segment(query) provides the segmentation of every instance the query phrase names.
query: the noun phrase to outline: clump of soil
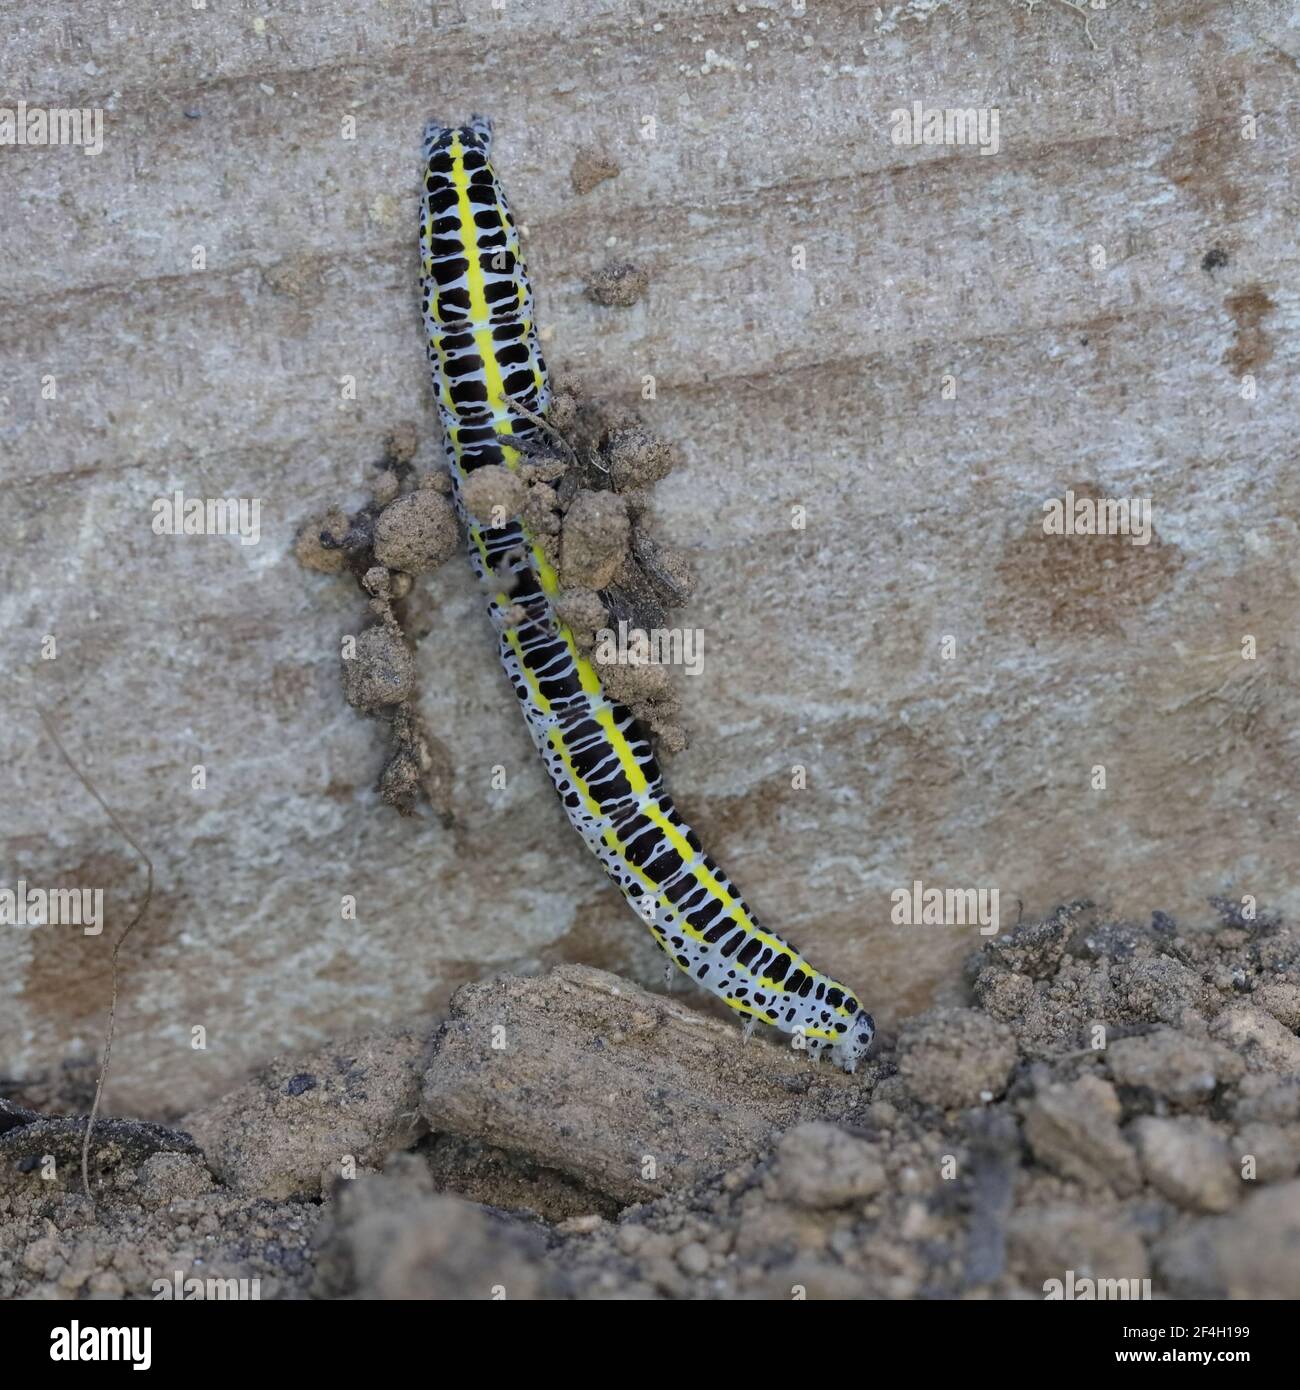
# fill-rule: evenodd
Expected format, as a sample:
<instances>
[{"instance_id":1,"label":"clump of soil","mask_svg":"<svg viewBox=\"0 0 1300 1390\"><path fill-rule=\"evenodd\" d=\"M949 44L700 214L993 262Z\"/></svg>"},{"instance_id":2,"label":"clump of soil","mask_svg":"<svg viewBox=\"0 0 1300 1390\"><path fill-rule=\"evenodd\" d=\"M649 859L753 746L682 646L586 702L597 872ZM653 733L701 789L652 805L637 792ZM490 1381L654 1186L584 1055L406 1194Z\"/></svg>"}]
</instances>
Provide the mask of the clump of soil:
<instances>
[{"instance_id":1,"label":"clump of soil","mask_svg":"<svg viewBox=\"0 0 1300 1390\"><path fill-rule=\"evenodd\" d=\"M564 587L594 591L605 589L613 583L627 556L631 525L626 501L613 491L601 492L582 490L573 498L565 515L562 533L560 576Z\"/></svg>"},{"instance_id":2,"label":"clump of soil","mask_svg":"<svg viewBox=\"0 0 1300 1390\"><path fill-rule=\"evenodd\" d=\"M665 478L672 470L675 460L671 446L635 422L626 422L610 427L603 445L603 456L608 466L612 485L620 493L639 491Z\"/></svg>"},{"instance_id":3,"label":"clump of soil","mask_svg":"<svg viewBox=\"0 0 1300 1390\"><path fill-rule=\"evenodd\" d=\"M0 1102L0 1297L152 1297L156 1280L260 1279L260 1297L954 1297L1043 1298L1055 1280L1149 1280L1153 1297L1300 1298L1300 938L1275 920L1244 920L1227 904L1218 924L1184 931L1160 913L1148 924L1117 922L1078 904L986 944L970 962L968 1002L915 1017L853 1077L756 1038L687 1004L582 966L465 986L441 1028L370 1038L273 1063L232 1094L183 1119L184 1131L103 1119L91 1147L92 1204L80 1192L79 1153L85 1118L45 1118L14 1102Z\"/></svg>"},{"instance_id":4,"label":"clump of soil","mask_svg":"<svg viewBox=\"0 0 1300 1390\"><path fill-rule=\"evenodd\" d=\"M586 288L587 296L598 304L607 307L630 307L644 297L648 290L649 278L645 271L630 263L623 262L606 265L596 273Z\"/></svg>"},{"instance_id":5,"label":"clump of soil","mask_svg":"<svg viewBox=\"0 0 1300 1390\"><path fill-rule=\"evenodd\" d=\"M681 751L688 742L671 667L641 656L651 633L668 631L672 613L686 604L694 590L694 577L687 556L654 540L647 519L653 485L669 475L677 460L672 446L648 429L635 415L615 413L566 391L556 398L551 418L563 431L571 457L563 472L546 480L560 526L551 532L548 553L559 572L562 589L556 600L557 614L572 628L578 648L596 665L609 695L625 704L665 751Z\"/></svg>"},{"instance_id":6,"label":"clump of soil","mask_svg":"<svg viewBox=\"0 0 1300 1390\"><path fill-rule=\"evenodd\" d=\"M419 440L414 425L402 424L387 437L371 483L371 498L352 516L336 506L309 520L300 530L294 553L306 569L328 574L350 574L367 596L372 623L341 644L341 679L345 700L361 713L382 720L389 728L389 752L376 786L381 799L408 816L423 798L449 823L451 815L451 760L447 748L428 731L419 714L413 640L407 636L404 603L416 577L435 571L459 548L459 533L448 478L442 472L417 478L412 463Z\"/></svg>"},{"instance_id":7,"label":"clump of soil","mask_svg":"<svg viewBox=\"0 0 1300 1390\"><path fill-rule=\"evenodd\" d=\"M350 528L350 519L342 509L335 507L308 522L300 531L295 544L295 557L307 569L326 574L337 574L343 571L345 564L344 544Z\"/></svg>"},{"instance_id":8,"label":"clump of soil","mask_svg":"<svg viewBox=\"0 0 1300 1390\"><path fill-rule=\"evenodd\" d=\"M388 570L414 576L431 573L448 560L459 548L459 537L454 509L448 497L436 486L427 486L393 499L377 516L374 533L374 554L377 561Z\"/></svg>"},{"instance_id":9,"label":"clump of soil","mask_svg":"<svg viewBox=\"0 0 1300 1390\"><path fill-rule=\"evenodd\" d=\"M399 629L381 623L366 629L356 639L354 653L345 659L343 679L345 697L354 708L367 712L408 701L414 689L414 665L412 655Z\"/></svg>"},{"instance_id":10,"label":"clump of soil","mask_svg":"<svg viewBox=\"0 0 1300 1390\"><path fill-rule=\"evenodd\" d=\"M521 517L564 586L555 603L561 621L571 624L579 648L600 666L610 694L627 705L663 747L673 752L687 746L677 693L667 668L638 659L638 640L689 599L694 583L686 557L657 543L645 527L651 487L669 473L676 459L670 446L631 415L612 415L563 388L555 393L543 444L533 443L517 471L495 466L476 470L461 488L464 513L484 527L499 527ZM352 516L336 506L304 524L294 548L301 564L316 573L351 575L367 597L371 623L342 646L342 682L345 699L355 710L388 726L390 747L376 787L382 800L408 816L424 799L450 824L453 770L450 752L424 725L419 714L413 627L405 602L417 578L434 573L461 547L460 529L445 470L418 477L411 464L417 447L415 427L404 424L388 437L372 480L369 500ZM621 623L628 639L621 646L611 639Z\"/></svg>"},{"instance_id":11,"label":"clump of soil","mask_svg":"<svg viewBox=\"0 0 1300 1390\"><path fill-rule=\"evenodd\" d=\"M487 527L501 527L524 512L529 490L527 483L519 474L503 466L497 465L476 470L463 482L461 493L462 502L468 515L481 525Z\"/></svg>"}]
</instances>

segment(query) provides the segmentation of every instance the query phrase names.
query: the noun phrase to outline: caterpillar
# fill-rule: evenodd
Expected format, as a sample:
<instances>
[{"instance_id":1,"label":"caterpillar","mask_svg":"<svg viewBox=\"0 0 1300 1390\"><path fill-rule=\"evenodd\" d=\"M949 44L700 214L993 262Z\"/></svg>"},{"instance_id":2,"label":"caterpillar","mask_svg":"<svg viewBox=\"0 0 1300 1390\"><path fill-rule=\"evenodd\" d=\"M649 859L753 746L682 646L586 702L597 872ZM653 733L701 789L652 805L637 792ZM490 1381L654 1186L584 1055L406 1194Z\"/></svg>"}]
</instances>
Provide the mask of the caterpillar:
<instances>
[{"instance_id":1,"label":"caterpillar","mask_svg":"<svg viewBox=\"0 0 1300 1390\"><path fill-rule=\"evenodd\" d=\"M594 666L582 655L552 606L560 582L545 553L518 517L488 528L467 512L461 490L473 470L496 465L517 471L544 422L552 398L534 319L533 295L522 261L519 236L490 161L492 123L475 115L466 126L426 128L420 234L422 307L432 379L444 433L457 511L468 532L471 562L486 587L503 667L518 697L528 728L573 825L676 966L745 1017L747 1034L758 1021L800 1038L817 1059L828 1051L846 1071L853 1071L874 1037L874 1022L851 990L813 968L792 944L760 924L731 881L704 849L667 794L650 741L626 707L606 697Z\"/></svg>"}]
</instances>

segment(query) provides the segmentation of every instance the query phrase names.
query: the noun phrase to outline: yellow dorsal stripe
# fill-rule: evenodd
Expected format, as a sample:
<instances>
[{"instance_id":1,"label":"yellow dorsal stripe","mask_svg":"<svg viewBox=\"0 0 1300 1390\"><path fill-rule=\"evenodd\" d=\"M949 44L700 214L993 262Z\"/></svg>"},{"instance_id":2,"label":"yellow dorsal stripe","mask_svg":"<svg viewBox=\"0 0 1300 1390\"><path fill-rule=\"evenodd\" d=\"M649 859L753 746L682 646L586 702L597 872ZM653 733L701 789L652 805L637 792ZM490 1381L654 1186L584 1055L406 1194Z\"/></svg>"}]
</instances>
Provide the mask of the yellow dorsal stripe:
<instances>
[{"instance_id":1,"label":"yellow dorsal stripe","mask_svg":"<svg viewBox=\"0 0 1300 1390\"><path fill-rule=\"evenodd\" d=\"M464 149L457 133L451 143L451 181L456 192L461 241L465 248L467 265L466 280L470 306L468 319L475 325L485 325L492 315L486 297L473 205L469 197L469 176L464 166ZM494 433L500 434L511 433L511 424L507 411L507 399L490 326L477 326L472 331L484 373L488 409L491 414ZM508 468L518 469L518 451L502 445L502 455Z\"/></svg>"}]
</instances>

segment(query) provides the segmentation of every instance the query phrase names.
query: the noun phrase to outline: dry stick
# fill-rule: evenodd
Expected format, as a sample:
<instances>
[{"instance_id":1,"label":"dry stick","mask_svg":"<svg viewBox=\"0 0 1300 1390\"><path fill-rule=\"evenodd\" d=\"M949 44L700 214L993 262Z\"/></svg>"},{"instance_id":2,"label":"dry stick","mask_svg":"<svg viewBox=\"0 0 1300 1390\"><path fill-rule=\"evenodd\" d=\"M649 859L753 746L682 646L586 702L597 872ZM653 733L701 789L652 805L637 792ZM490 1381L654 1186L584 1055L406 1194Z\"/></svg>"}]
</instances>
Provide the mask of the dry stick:
<instances>
[{"instance_id":1,"label":"dry stick","mask_svg":"<svg viewBox=\"0 0 1300 1390\"><path fill-rule=\"evenodd\" d=\"M570 463L576 468L580 465L575 451L561 432L545 418L534 413L514 398L506 395L502 398L530 422L541 428L562 445L568 455ZM608 468L601 471L608 472Z\"/></svg>"},{"instance_id":2,"label":"dry stick","mask_svg":"<svg viewBox=\"0 0 1300 1390\"><path fill-rule=\"evenodd\" d=\"M146 891L141 905L114 945L111 957L111 998L105 1034L103 1060L83 1141L81 1160L83 1190L93 1204L88 1177L88 1157L90 1142L109 1068L118 994L118 964L119 952L127 937L148 909L153 891L154 869L150 857L131 834L94 786L70 757L49 717L43 710L37 709L38 714L48 734L66 763L103 810L114 827L143 860L147 869Z\"/></svg>"}]
</instances>

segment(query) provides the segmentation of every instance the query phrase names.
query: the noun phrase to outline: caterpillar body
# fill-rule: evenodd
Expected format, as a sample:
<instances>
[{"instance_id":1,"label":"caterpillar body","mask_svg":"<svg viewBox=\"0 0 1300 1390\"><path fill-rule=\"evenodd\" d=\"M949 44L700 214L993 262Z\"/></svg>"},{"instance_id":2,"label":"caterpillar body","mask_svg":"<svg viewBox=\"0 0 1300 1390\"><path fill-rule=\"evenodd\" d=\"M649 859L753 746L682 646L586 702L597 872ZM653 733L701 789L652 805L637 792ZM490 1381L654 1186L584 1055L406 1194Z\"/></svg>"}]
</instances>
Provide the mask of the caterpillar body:
<instances>
[{"instance_id":1,"label":"caterpillar body","mask_svg":"<svg viewBox=\"0 0 1300 1390\"><path fill-rule=\"evenodd\" d=\"M491 124L479 116L463 127L428 126L421 211L422 303L430 367L445 435L457 506L469 534L471 562L488 589L501 660L569 819L677 967L742 1015L801 1038L817 1057L827 1051L850 1072L874 1037L874 1022L851 990L814 969L786 939L761 926L737 890L681 817L667 793L650 743L625 706L606 697L599 677L553 609L559 576L519 518L494 528L481 525L465 509L460 488L473 470L494 464L517 470L550 405L550 389L533 316L533 299L506 199L490 164Z\"/></svg>"}]
</instances>

